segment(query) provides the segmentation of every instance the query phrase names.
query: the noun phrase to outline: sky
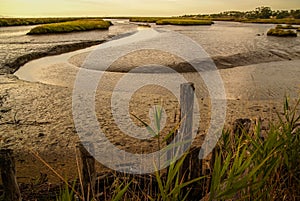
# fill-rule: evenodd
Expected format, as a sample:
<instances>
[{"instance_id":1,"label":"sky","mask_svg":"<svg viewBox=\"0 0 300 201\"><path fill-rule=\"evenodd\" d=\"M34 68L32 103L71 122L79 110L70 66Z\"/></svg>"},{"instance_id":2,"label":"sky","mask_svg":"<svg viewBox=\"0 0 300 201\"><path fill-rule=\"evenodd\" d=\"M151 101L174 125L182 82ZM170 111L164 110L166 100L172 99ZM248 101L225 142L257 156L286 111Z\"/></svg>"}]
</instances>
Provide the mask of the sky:
<instances>
[{"instance_id":1,"label":"sky","mask_svg":"<svg viewBox=\"0 0 300 201\"><path fill-rule=\"evenodd\" d=\"M237 10L242 11L253 10L257 7L262 6L269 6L274 10L281 10L300 9L300 0L0 0L0 16L5 17L27 17L76 16L175 16L187 14L201 14L218 13L224 11Z\"/></svg>"}]
</instances>

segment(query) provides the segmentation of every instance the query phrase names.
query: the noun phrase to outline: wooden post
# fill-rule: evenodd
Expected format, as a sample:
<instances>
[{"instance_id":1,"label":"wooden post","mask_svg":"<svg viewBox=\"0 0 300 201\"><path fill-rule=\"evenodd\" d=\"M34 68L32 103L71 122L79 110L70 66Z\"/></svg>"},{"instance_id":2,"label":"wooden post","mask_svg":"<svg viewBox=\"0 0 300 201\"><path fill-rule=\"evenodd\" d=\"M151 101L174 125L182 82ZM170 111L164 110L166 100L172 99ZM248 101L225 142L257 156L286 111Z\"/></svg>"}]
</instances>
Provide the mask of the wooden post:
<instances>
[{"instance_id":1,"label":"wooden post","mask_svg":"<svg viewBox=\"0 0 300 201\"><path fill-rule=\"evenodd\" d=\"M91 200L96 194L95 191L96 176L95 164L95 160L93 156L89 153L94 153L94 147L92 143L90 142L83 142L79 144L78 143L77 148L80 154L81 166L80 172L81 176L83 191L84 200L87 201Z\"/></svg>"},{"instance_id":2,"label":"wooden post","mask_svg":"<svg viewBox=\"0 0 300 201\"><path fill-rule=\"evenodd\" d=\"M180 114L181 122L179 130L179 135L181 135L181 141L185 143L183 146L183 150L182 151L184 150L189 151L186 149L188 149L190 145L190 141L192 140L192 136L193 116L194 92L195 90L193 83L184 83L186 84L181 84L180 89ZM186 180L188 178L187 174L187 170L189 169L189 160L187 157L186 159L182 166L180 170L180 174L183 179L184 176Z\"/></svg>"},{"instance_id":3,"label":"wooden post","mask_svg":"<svg viewBox=\"0 0 300 201\"><path fill-rule=\"evenodd\" d=\"M192 136L193 116L194 95L195 88L193 83L184 83L186 84L181 84L180 93L180 113L181 123L180 127L179 132L183 137L183 141L188 141L192 140ZM184 145L184 149L188 148L190 143L188 143Z\"/></svg>"},{"instance_id":4,"label":"wooden post","mask_svg":"<svg viewBox=\"0 0 300 201\"><path fill-rule=\"evenodd\" d=\"M4 200L7 201L20 201L22 200L21 195L15 174L16 173L15 164L14 157L13 159L12 153L13 153L11 149L1 149L0 152L0 162L1 176L3 184L4 190Z\"/></svg>"},{"instance_id":5,"label":"wooden post","mask_svg":"<svg viewBox=\"0 0 300 201\"><path fill-rule=\"evenodd\" d=\"M180 118L179 116L180 124L179 133L176 132L166 140L166 144L174 147L170 147L170 148L167 152L167 157L168 161L170 161L174 159L176 151L178 148L176 145L177 142L174 142L173 145L171 143L174 139L176 134L180 134L181 136L181 142L185 142L186 143L183 147L181 151L185 150L189 148L190 143L188 143L192 138L193 113L194 96L194 92L195 88L193 83L185 83L180 85ZM174 120L176 123L176 115L175 113Z\"/></svg>"}]
</instances>

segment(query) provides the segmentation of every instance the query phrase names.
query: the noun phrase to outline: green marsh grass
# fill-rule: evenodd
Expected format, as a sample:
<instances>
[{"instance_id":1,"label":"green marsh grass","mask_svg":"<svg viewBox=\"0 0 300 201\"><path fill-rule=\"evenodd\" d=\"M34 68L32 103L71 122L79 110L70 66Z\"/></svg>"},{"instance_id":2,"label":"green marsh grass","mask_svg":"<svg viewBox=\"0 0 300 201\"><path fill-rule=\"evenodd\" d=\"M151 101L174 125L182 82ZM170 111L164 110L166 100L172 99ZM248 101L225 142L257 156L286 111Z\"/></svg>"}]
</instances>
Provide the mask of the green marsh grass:
<instances>
[{"instance_id":1,"label":"green marsh grass","mask_svg":"<svg viewBox=\"0 0 300 201\"><path fill-rule=\"evenodd\" d=\"M0 27L7 26L18 26L29 25L46 24L63 22L72 21L82 19L101 19L99 18L88 18L70 17L67 17L63 18L0 18Z\"/></svg>"},{"instance_id":2,"label":"green marsh grass","mask_svg":"<svg viewBox=\"0 0 300 201\"><path fill-rule=\"evenodd\" d=\"M210 20L205 20L189 19L164 19L156 21L156 24L159 25L181 25L185 26L194 25L211 25L214 23Z\"/></svg>"},{"instance_id":3,"label":"green marsh grass","mask_svg":"<svg viewBox=\"0 0 300 201\"><path fill-rule=\"evenodd\" d=\"M291 25L278 25L277 24L276 29L298 29L298 28Z\"/></svg>"},{"instance_id":4,"label":"green marsh grass","mask_svg":"<svg viewBox=\"0 0 300 201\"><path fill-rule=\"evenodd\" d=\"M60 189L59 195L57 196L56 201L75 201L75 191L72 189L74 189L76 184L76 180L74 180L72 187L73 188L69 188L68 184L67 186L66 184L65 187Z\"/></svg>"},{"instance_id":5,"label":"green marsh grass","mask_svg":"<svg viewBox=\"0 0 300 201\"><path fill-rule=\"evenodd\" d=\"M172 162L168 168L168 172L167 172L166 176L164 176L158 171L156 171L156 180L158 184L158 188L159 190L156 196L154 197L149 197L151 201L165 201L178 200L183 201L187 200L189 195L190 191L185 192L185 188L195 183L205 179L204 175L203 177L194 178L188 181L184 181L182 177L182 175L180 175L180 170L183 165L184 162L187 155L188 154L184 154L178 161L174 162Z\"/></svg>"},{"instance_id":6,"label":"green marsh grass","mask_svg":"<svg viewBox=\"0 0 300 201\"><path fill-rule=\"evenodd\" d=\"M129 18L130 22L137 22L150 23L154 23L159 20L164 19L163 17L131 17L133 18Z\"/></svg>"},{"instance_id":7,"label":"green marsh grass","mask_svg":"<svg viewBox=\"0 0 300 201\"><path fill-rule=\"evenodd\" d=\"M210 200L224 200L228 199L241 200L295 200L299 199L300 179L300 145L300 129L299 100L292 109L287 99L285 100L283 117L278 114L279 123L271 124L269 130L266 134L266 137L262 137L261 121L257 121L256 125L252 133L244 133L232 135L229 131L225 131L215 152L214 165L210 189Z\"/></svg>"},{"instance_id":8,"label":"green marsh grass","mask_svg":"<svg viewBox=\"0 0 300 201\"><path fill-rule=\"evenodd\" d=\"M271 24L289 24L300 25L300 19L296 19L286 18L284 19L237 19L236 21L242 22L245 23L254 23Z\"/></svg>"},{"instance_id":9,"label":"green marsh grass","mask_svg":"<svg viewBox=\"0 0 300 201\"><path fill-rule=\"evenodd\" d=\"M137 17L133 18L130 18L130 21L133 22L153 23L155 23L159 25L209 25L213 24L212 20L208 19L202 19L190 18L174 17L170 18L162 17Z\"/></svg>"},{"instance_id":10,"label":"green marsh grass","mask_svg":"<svg viewBox=\"0 0 300 201\"><path fill-rule=\"evenodd\" d=\"M78 20L74 21L57 23L41 25L33 28L26 34L30 35L49 34L62 33L66 33L78 31L99 30L105 30L109 28L112 22L101 20L85 19L87 20Z\"/></svg>"}]
</instances>

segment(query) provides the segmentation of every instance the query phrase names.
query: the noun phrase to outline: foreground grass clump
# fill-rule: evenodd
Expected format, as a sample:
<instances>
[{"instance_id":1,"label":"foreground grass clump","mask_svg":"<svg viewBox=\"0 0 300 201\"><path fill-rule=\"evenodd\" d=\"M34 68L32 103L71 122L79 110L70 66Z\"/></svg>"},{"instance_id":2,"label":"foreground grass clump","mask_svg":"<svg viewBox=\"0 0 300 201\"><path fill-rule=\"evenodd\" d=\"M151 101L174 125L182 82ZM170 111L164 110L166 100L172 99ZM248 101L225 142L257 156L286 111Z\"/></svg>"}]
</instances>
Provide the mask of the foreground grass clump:
<instances>
[{"instance_id":1,"label":"foreground grass clump","mask_svg":"<svg viewBox=\"0 0 300 201\"><path fill-rule=\"evenodd\" d=\"M86 20L79 20L68 22L57 23L51 24L41 25L34 28L30 30L29 35L40 34L48 34L61 33L65 33L77 31L84 31L100 29L108 29L111 24L111 22L102 20L96 20L88 19Z\"/></svg>"},{"instance_id":2,"label":"foreground grass clump","mask_svg":"<svg viewBox=\"0 0 300 201\"><path fill-rule=\"evenodd\" d=\"M297 33L294 31L290 30L286 30L275 28L275 29L273 28L271 29L267 32L268 37L269 36L273 36L284 37L297 37Z\"/></svg>"},{"instance_id":3,"label":"foreground grass clump","mask_svg":"<svg viewBox=\"0 0 300 201\"><path fill-rule=\"evenodd\" d=\"M270 128L264 135L260 120L257 121L253 132L242 131L233 135L229 132L224 132L218 147L215 151L213 160L215 160L210 189L210 200L230 200L234 197L234 200L298 200L300 195L299 191L300 187L300 155L300 124L299 105L300 101L297 102L295 107L292 108L286 99L283 116L278 115L279 123L274 124L270 124Z\"/></svg>"},{"instance_id":4,"label":"foreground grass clump","mask_svg":"<svg viewBox=\"0 0 300 201\"><path fill-rule=\"evenodd\" d=\"M28 25L45 24L62 22L71 21L81 19L79 18L0 18L0 27L7 26L17 26Z\"/></svg>"},{"instance_id":5,"label":"foreground grass clump","mask_svg":"<svg viewBox=\"0 0 300 201\"><path fill-rule=\"evenodd\" d=\"M156 24L159 25L211 25L214 23L210 20L204 20L188 19L164 19L156 21Z\"/></svg>"}]
</instances>

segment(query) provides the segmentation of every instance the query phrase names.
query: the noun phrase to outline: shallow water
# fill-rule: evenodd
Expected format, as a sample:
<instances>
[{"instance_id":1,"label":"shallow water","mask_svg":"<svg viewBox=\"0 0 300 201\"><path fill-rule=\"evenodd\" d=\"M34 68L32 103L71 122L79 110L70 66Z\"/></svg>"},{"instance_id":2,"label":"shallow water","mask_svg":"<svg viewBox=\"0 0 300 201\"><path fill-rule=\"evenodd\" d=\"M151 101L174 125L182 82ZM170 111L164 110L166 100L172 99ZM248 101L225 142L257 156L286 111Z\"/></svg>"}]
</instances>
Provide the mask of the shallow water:
<instances>
[{"instance_id":1,"label":"shallow water","mask_svg":"<svg viewBox=\"0 0 300 201\"><path fill-rule=\"evenodd\" d=\"M249 23L227 22L215 22L215 24L211 26L190 26L185 27L177 26L163 26L165 28L173 30L190 37L203 47L211 56L226 56L244 52L255 51L259 49L277 49L285 51L290 52L300 51L300 38L289 38L267 37L266 34L269 29L276 25L270 24L253 24Z\"/></svg>"}]
</instances>

